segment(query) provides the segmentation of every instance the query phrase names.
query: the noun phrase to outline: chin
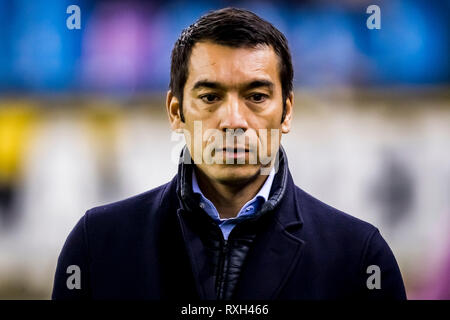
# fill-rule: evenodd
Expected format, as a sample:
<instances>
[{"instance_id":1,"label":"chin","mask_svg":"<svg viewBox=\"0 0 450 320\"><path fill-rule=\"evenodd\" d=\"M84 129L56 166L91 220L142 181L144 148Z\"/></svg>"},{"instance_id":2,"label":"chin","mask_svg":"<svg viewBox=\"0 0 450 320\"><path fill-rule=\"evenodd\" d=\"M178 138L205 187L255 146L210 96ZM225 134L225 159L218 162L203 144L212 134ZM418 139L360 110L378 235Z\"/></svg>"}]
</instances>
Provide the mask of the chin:
<instances>
[{"instance_id":1,"label":"chin","mask_svg":"<svg viewBox=\"0 0 450 320\"><path fill-rule=\"evenodd\" d=\"M260 169L260 165L250 165L247 164L243 165L214 165L214 168L207 168L206 171L208 176L213 179L220 182L225 183L231 183L229 184L239 183L250 180L255 179L259 175Z\"/></svg>"}]
</instances>

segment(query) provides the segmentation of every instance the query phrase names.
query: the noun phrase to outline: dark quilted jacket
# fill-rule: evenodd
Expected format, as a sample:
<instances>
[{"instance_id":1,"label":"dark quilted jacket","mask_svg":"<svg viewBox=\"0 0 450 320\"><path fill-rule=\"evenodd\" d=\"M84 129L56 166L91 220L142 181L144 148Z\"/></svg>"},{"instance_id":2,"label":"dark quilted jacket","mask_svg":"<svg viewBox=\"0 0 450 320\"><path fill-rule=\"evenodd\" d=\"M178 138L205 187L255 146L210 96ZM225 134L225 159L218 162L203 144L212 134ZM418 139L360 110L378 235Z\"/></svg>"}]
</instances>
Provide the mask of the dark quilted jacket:
<instances>
[{"instance_id":1,"label":"dark quilted jacket","mask_svg":"<svg viewBox=\"0 0 450 320\"><path fill-rule=\"evenodd\" d=\"M280 147L280 153L279 162L277 162L278 173L274 180L267 204L263 205L259 213L258 212L247 221L243 221L235 227L229 235L228 240L224 240L222 233L216 222L205 212L200 208L199 203L200 199L198 195L193 193L191 179L192 175L193 165L186 164L179 166L178 194L184 208L192 220L192 227L196 229L196 232L206 249L211 266L210 272L214 282L215 290L217 299L222 300L228 300L232 298L234 290L237 284L242 266L256 236L259 224L263 223L262 218L271 212L276 205L282 200L286 186L288 172L287 168L284 150ZM184 148L185 155L190 161L188 150Z\"/></svg>"}]
</instances>

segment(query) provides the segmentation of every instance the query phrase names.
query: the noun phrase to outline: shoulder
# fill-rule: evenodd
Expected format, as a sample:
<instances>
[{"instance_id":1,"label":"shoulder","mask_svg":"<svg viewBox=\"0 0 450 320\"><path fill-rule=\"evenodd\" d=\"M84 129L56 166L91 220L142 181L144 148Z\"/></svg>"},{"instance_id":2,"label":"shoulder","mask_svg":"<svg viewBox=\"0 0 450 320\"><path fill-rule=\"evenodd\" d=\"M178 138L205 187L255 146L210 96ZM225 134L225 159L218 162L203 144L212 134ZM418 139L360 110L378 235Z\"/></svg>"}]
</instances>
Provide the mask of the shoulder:
<instances>
[{"instance_id":1,"label":"shoulder","mask_svg":"<svg viewBox=\"0 0 450 320\"><path fill-rule=\"evenodd\" d=\"M317 234L341 240L358 241L366 241L376 233L378 232L377 227L368 222L351 215L327 204L309 194L298 187L296 187L297 200L304 223L307 229Z\"/></svg>"},{"instance_id":2,"label":"shoulder","mask_svg":"<svg viewBox=\"0 0 450 320\"><path fill-rule=\"evenodd\" d=\"M86 222L89 226L101 224L111 224L137 222L141 220L150 213L155 213L163 209L164 205L168 202L166 198L170 196L173 191L174 178L172 181L137 195L118 201L95 207L88 210L85 215Z\"/></svg>"},{"instance_id":3,"label":"shoulder","mask_svg":"<svg viewBox=\"0 0 450 320\"><path fill-rule=\"evenodd\" d=\"M359 287L363 288L361 292L362 297L388 299L405 299L406 295L399 267L392 251L376 226L337 209L319 200L297 187L296 191L298 204L303 220L302 238L308 244L310 256L314 254L320 256L320 261L326 261L327 266L333 265L342 279L352 279L357 282ZM366 290L366 282L369 272L374 265L382 272L383 290Z\"/></svg>"}]
</instances>

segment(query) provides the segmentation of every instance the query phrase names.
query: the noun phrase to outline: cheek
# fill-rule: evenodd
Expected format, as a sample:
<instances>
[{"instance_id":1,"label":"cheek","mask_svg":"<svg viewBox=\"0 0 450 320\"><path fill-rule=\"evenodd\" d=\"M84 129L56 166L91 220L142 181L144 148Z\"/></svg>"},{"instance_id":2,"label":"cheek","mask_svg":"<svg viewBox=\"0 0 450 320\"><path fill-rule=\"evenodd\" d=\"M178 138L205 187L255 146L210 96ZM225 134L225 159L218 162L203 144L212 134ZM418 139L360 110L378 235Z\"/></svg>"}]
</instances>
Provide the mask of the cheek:
<instances>
[{"instance_id":1,"label":"cheek","mask_svg":"<svg viewBox=\"0 0 450 320\"><path fill-rule=\"evenodd\" d=\"M189 120L195 119L196 110L198 110L198 107L195 101L190 98L188 98L183 101L183 109L185 116L190 116L190 118Z\"/></svg>"},{"instance_id":2,"label":"cheek","mask_svg":"<svg viewBox=\"0 0 450 320\"><path fill-rule=\"evenodd\" d=\"M257 130L256 135L257 135L256 140L252 141L257 141L258 147L267 147L270 149L271 145L275 145L273 146L276 147L276 144L279 143L281 136L281 129L277 127L273 128L274 127L270 128L268 127L266 128Z\"/></svg>"},{"instance_id":3,"label":"cheek","mask_svg":"<svg viewBox=\"0 0 450 320\"><path fill-rule=\"evenodd\" d=\"M280 109L279 105L277 105L272 108L259 118L260 120L259 126L260 128L264 128L268 130L273 129L281 129L281 124L282 110L278 110Z\"/></svg>"},{"instance_id":4,"label":"cheek","mask_svg":"<svg viewBox=\"0 0 450 320\"><path fill-rule=\"evenodd\" d=\"M265 127L268 128L279 128L281 124L281 120L283 111L283 105L281 97L277 95L263 108L265 109L260 112L260 118L265 120Z\"/></svg>"},{"instance_id":5,"label":"cheek","mask_svg":"<svg viewBox=\"0 0 450 320\"><path fill-rule=\"evenodd\" d=\"M185 118L190 118L191 121L196 120L203 120L204 122L214 117L214 110L212 106L210 107L201 102L196 99L192 100L185 102L187 103L183 103Z\"/></svg>"}]
</instances>

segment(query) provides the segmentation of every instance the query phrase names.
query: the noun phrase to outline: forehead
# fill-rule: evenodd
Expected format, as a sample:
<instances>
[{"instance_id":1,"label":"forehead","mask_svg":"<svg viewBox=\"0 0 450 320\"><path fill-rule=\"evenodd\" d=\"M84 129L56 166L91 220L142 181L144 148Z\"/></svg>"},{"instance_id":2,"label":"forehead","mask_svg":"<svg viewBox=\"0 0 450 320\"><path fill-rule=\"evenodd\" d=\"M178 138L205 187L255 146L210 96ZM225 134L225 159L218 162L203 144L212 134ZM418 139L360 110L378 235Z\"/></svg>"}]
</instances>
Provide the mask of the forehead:
<instances>
[{"instance_id":1,"label":"forehead","mask_svg":"<svg viewBox=\"0 0 450 320\"><path fill-rule=\"evenodd\" d=\"M236 48L208 42L200 42L195 44L192 50L189 62L188 77L186 87L200 80L204 80L220 82L229 86L233 86L252 81L256 79L265 79L279 85L278 57L272 47L266 45L262 45L255 47L242 47Z\"/></svg>"}]
</instances>

